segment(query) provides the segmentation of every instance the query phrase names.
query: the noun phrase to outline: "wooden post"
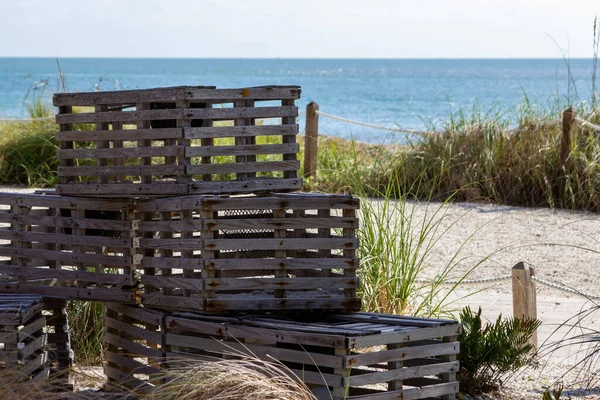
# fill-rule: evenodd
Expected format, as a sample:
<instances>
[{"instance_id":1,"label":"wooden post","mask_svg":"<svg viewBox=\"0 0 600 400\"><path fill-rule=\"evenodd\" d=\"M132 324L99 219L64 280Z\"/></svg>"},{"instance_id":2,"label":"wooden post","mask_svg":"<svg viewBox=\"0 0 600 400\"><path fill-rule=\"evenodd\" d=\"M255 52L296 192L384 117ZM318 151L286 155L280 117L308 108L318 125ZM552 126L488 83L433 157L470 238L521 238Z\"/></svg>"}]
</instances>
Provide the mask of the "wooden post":
<instances>
[{"instance_id":1,"label":"wooden post","mask_svg":"<svg viewBox=\"0 0 600 400\"><path fill-rule=\"evenodd\" d=\"M531 318L537 318L537 313L536 294L535 283L531 278L534 274L534 269L524 264L523 262L518 262L512 269L512 281L513 303L513 314L515 318L522 318L526 317ZM537 349L537 332L535 332L530 339L530 343Z\"/></svg>"},{"instance_id":2,"label":"wooden post","mask_svg":"<svg viewBox=\"0 0 600 400\"><path fill-rule=\"evenodd\" d=\"M562 127L561 148L560 157L560 161L561 165L565 170L565 174L566 174L568 167L569 156L571 151L571 136L572 126L575 120L576 113L572 106L563 112Z\"/></svg>"},{"instance_id":3,"label":"wooden post","mask_svg":"<svg viewBox=\"0 0 600 400\"><path fill-rule=\"evenodd\" d=\"M318 113L319 107L317 103L311 101L306 108L306 125L305 130L304 153L304 177L307 178L311 177L316 179L317 167L318 136Z\"/></svg>"}]
</instances>

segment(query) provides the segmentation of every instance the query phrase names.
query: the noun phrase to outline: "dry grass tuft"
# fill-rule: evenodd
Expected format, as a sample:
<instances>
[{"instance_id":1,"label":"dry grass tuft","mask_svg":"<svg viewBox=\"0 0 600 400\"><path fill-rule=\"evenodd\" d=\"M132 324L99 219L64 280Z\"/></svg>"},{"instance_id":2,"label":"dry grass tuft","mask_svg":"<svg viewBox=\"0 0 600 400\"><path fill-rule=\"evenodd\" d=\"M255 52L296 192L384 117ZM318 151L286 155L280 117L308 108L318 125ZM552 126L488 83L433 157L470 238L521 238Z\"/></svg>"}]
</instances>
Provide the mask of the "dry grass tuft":
<instances>
[{"instance_id":1,"label":"dry grass tuft","mask_svg":"<svg viewBox=\"0 0 600 400\"><path fill-rule=\"evenodd\" d=\"M275 361L271 362L245 356L241 359L223 360L191 363L169 372L169 381L162 385L149 395L149 399L174 400L184 400L188 399L201 400L245 400L249 399L262 400L314 400L315 398L306 385L295 378L285 366Z\"/></svg>"}]
</instances>

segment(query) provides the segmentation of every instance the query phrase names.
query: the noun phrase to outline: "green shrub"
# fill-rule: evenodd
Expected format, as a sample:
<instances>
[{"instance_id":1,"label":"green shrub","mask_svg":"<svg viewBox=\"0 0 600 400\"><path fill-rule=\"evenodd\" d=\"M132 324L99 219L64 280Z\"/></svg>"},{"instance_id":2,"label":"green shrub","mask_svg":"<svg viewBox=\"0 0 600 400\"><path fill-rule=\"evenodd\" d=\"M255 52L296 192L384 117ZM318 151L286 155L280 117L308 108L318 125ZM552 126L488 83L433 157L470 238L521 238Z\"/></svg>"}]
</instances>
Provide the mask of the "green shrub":
<instances>
[{"instance_id":1,"label":"green shrub","mask_svg":"<svg viewBox=\"0 0 600 400\"><path fill-rule=\"evenodd\" d=\"M34 121L0 126L0 184L14 184L27 185L33 187L51 187L57 183L57 170L59 162L56 156L56 151L58 147L55 136L56 130L56 125L47 121Z\"/></svg>"},{"instance_id":2,"label":"green shrub","mask_svg":"<svg viewBox=\"0 0 600 400\"><path fill-rule=\"evenodd\" d=\"M487 323L483 326L481 315L481 307L476 314L468 306L461 311L460 318L463 330L459 336L460 346L460 368L458 376L462 392L472 395L490 392L499 389L505 376L515 372L523 366L534 365L537 357L536 350L528 341L541 324L540 320L528 318L523 319L513 318L503 318L501 314L494 323Z\"/></svg>"}]
</instances>

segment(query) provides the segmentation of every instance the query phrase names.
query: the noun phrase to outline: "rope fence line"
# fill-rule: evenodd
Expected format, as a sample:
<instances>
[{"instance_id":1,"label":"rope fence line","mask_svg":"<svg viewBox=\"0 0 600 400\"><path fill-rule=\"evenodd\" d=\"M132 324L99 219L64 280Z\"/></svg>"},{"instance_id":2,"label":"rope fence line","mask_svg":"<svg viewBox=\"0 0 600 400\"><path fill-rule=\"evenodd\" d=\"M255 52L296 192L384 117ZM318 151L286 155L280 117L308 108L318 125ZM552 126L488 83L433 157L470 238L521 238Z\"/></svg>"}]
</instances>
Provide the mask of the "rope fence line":
<instances>
[{"instance_id":1,"label":"rope fence line","mask_svg":"<svg viewBox=\"0 0 600 400\"><path fill-rule=\"evenodd\" d=\"M582 124L584 126L586 126L592 128L594 131L599 132L600 132L600 125L597 125L590 122L589 121L578 116L575 116L575 120Z\"/></svg>"},{"instance_id":2,"label":"rope fence line","mask_svg":"<svg viewBox=\"0 0 600 400\"><path fill-rule=\"evenodd\" d=\"M316 110L317 114L328 118L360 126L368 127L392 132L396 132L412 134L424 136L429 135L434 132L418 131L399 128L394 128L377 125L353 120L336 116Z\"/></svg>"},{"instance_id":3,"label":"rope fence line","mask_svg":"<svg viewBox=\"0 0 600 400\"><path fill-rule=\"evenodd\" d=\"M388 127L384 126L362 122L341 117L326 113L319 110L315 110L316 114L332 119L351 124L377 129L395 132L412 134L426 136L437 133L442 133L437 131L422 131L399 128ZM547 126L553 126L562 123L561 119L557 119L546 123ZM515 133L528 129L526 128L515 128L504 131L508 133ZM591 126L600 130L600 126L589 123L590 122L585 121L587 125ZM298 116L306 114L306 111L299 111Z\"/></svg>"},{"instance_id":4,"label":"rope fence line","mask_svg":"<svg viewBox=\"0 0 600 400\"><path fill-rule=\"evenodd\" d=\"M581 296L582 297L593 300L600 300L600 296L585 292L554 282L540 278L532 274L531 279L534 281L551 288L567 293ZM466 285L498 282L512 279L512 274L504 275L492 278L472 279L464 279L444 280L438 283L445 285ZM431 284L437 281L437 279L416 279L415 282L421 284Z\"/></svg>"},{"instance_id":5,"label":"rope fence line","mask_svg":"<svg viewBox=\"0 0 600 400\"><path fill-rule=\"evenodd\" d=\"M475 284L488 283L506 280L512 278L512 275L503 275L498 277L477 279L464 279L444 280L439 283L446 285L467 284ZM415 282L423 284L430 284L438 280L436 279L432 280L426 279L416 279Z\"/></svg>"}]
</instances>

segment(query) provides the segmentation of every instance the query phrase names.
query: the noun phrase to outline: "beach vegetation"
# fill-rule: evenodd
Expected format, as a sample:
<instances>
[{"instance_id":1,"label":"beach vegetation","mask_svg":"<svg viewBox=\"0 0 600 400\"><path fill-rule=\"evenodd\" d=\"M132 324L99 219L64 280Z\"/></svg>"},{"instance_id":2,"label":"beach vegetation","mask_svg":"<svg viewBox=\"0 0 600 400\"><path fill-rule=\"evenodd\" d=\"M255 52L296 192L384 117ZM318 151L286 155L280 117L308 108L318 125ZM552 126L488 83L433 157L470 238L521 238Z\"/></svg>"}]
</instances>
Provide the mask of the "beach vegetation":
<instances>
[{"instance_id":1,"label":"beach vegetation","mask_svg":"<svg viewBox=\"0 0 600 400\"><path fill-rule=\"evenodd\" d=\"M535 348L529 341L541 324L540 320L533 318L502 318L502 314L493 322L483 323L481 315L481 308L474 312L468 307L464 307L460 314L460 319L463 331L458 337L460 344L460 369L457 377L460 383L461 392L471 395L476 395L497 390L501 387L503 378L525 366L536 365L537 353Z\"/></svg>"}]
</instances>

